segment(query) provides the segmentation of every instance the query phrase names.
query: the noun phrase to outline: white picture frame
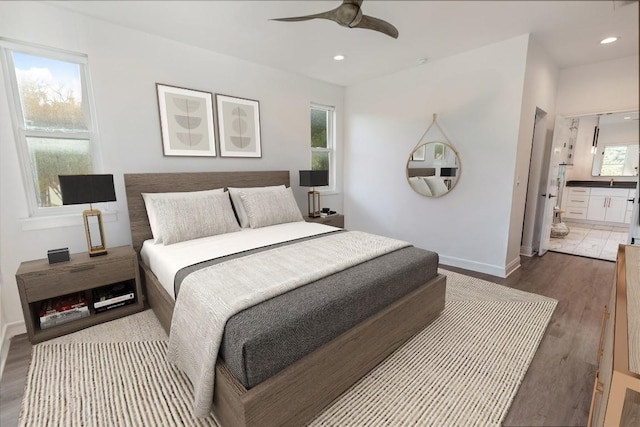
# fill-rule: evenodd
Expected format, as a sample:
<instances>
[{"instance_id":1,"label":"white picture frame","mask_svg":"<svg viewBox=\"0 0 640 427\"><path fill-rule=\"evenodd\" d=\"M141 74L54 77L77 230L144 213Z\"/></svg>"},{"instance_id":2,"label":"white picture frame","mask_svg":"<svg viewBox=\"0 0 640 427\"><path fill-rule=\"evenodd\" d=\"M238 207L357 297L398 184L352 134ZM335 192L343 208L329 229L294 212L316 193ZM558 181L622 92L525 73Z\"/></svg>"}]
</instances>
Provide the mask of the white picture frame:
<instances>
[{"instance_id":1,"label":"white picture frame","mask_svg":"<svg viewBox=\"0 0 640 427\"><path fill-rule=\"evenodd\" d=\"M217 123L221 157L239 157L262 158L261 145L260 124L259 101L225 95L216 94Z\"/></svg>"},{"instance_id":2,"label":"white picture frame","mask_svg":"<svg viewBox=\"0 0 640 427\"><path fill-rule=\"evenodd\" d=\"M212 93L200 91L156 83L163 149L164 156L197 156L216 157L216 150Z\"/></svg>"}]
</instances>

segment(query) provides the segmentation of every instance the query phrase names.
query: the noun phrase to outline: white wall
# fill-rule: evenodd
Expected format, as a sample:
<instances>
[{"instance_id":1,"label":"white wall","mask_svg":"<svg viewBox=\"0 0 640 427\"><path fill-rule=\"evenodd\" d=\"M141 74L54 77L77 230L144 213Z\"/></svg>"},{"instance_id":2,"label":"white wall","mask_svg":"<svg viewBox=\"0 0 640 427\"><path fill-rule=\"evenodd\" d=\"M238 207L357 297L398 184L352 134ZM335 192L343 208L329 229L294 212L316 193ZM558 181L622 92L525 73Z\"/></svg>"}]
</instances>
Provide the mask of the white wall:
<instances>
[{"instance_id":1,"label":"white wall","mask_svg":"<svg viewBox=\"0 0 640 427\"><path fill-rule=\"evenodd\" d=\"M509 230L523 96L523 90L529 35L523 35L515 38L347 88L345 111L345 216L346 226L410 241L417 246L438 252L442 263L485 272L499 276L505 275ZM433 113L439 113L439 122L460 154L461 172L459 182L453 191L440 198L426 198L415 193L408 184L405 170L409 154L431 122ZM433 140L441 138L436 132Z\"/></svg>"},{"instance_id":2,"label":"white wall","mask_svg":"<svg viewBox=\"0 0 640 427\"><path fill-rule=\"evenodd\" d=\"M513 183L512 208L510 219L508 248L506 258L507 274L520 266L520 255L521 249L534 247L536 214L542 199L538 196L542 172L547 172L544 163L547 144L550 144L554 125L555 103L558 79L558 67L548 54L534 39L530 38L528 47L523 99L520 120L517 155L515 167L515 179ZM546 134L536 139L536 144L532 146L536 112L537 108L546 112L546 131L542 129L538 130ZM528 249L523 253L531 253Z\"/></svg>"},{"instance_id":3,"label":"white wall","mask_svg":"<svg viewBox=\"0 0 640 427\"><path fill-rule=\"evenodd\" d=\"M560 71L556 104L556 111L559 116L574 116L604 112L619 111L638 109L639 99L639 56L635 55L619 59L564 69Z\"/></svg>"},{"instance_id":4,"label":"white wall","mask_svg":"<svg viewBox=\"0 0 640 427\"><path fill-rule=\"evenodd\" d=\"M298 170L310 168L310 152L309 107L312 102L336 107L337 129L342 129L344 88L214 53L90 18L45 3L25 2L0 2L0 36L88 54L103 161L103 172L114 174L117 200L110 208L118 210L118 220L105 224L108 246L130 244L129 226L123 179L123 173L174 171L290 170L293 189L302 210L306 212L306 188L298 188ZM262 159L163 157L155 86L156 82L259 100L261 117ZM0 269L2 273L1 290L3 318L8 322L22 322L22 315L14 275L21 261L46 257L47 248L68 247L72 253L87 250L79 218L77 226L42 230L22 231L28 212L8 110L6 91L3 78L0 83L0 197L2 204L0 211ZM342 211L342 194L323 197L323 205ZM338 133L338 144L343 137ZM337 165L338 173L343 165Z\"/></svg>"}]
</instances>

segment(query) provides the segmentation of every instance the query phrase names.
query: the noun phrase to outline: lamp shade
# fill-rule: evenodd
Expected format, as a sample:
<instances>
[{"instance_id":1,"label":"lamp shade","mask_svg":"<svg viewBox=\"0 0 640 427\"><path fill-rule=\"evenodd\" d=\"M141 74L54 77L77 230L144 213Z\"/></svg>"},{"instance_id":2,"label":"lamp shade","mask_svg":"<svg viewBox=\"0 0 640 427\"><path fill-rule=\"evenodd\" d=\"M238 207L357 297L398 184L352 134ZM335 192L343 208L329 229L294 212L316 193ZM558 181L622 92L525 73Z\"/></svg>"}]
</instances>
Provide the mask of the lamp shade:
<instances>
[{"instance_id":1,"label":"lamp shade","mask_svg":"<svg viewBox=\"0 0 640 427\"><path fill-rule=\"evenodd\" d=\"M299 170L300 186L305 187L314 187L325 186L329 185L329 181L328 170Z\"/></svg>"},{"instance_id":2,"label":"lamp shade","mask_svg":"<svg viewBox=\"0 0 640 427\"><path fill-rule=\"evenodd\" d=\"M457 168L441 168L440 172L440 176L445 177L455 177L456 175Z\"/></svg>"},{"instance_id":3,"label":"lamp shade","mask_svg":"<svg viewBox=\"0 0 640 427\"><path fill-rule=\"evenodd\" d=\"M63 205L68 205L94 203L112 201L116 200L113 177L112 173L103 175L59 175L59 179Z\"/></svg>"}]
</instances>

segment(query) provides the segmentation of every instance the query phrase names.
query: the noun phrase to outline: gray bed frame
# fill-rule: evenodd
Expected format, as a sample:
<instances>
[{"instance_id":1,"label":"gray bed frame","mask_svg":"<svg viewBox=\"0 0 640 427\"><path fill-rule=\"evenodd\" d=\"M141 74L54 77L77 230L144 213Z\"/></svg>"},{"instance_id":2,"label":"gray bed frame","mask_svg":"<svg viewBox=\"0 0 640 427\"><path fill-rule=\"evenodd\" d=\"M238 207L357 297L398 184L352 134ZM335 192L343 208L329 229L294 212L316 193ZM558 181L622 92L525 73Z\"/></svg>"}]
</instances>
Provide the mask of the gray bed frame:
<instances>
[{"instance_id":1,"label":"gray bed frame","mask_svg":"<svg viewBox=\"0 0 640 427\"><path fill-rule=\"evenodd\" d=\"M224 427L247 426L300 426L310 421L336 398L370 371L410 338L434 320L444 308L446 277L439 274L414 291L334 339L267 380L248 390L233 376L221 360L217 361L213 404L215 417ZM144 240L150 239L152 235L141 193L208 190L214 188L289 185L289 171L266 171L262 172L212 172L124 174L133 248L139 254ZM140 265L148 302L165 330L169 332L174 305L174 301L147 266L140 259Z\"/></svg>"}]
</instances>

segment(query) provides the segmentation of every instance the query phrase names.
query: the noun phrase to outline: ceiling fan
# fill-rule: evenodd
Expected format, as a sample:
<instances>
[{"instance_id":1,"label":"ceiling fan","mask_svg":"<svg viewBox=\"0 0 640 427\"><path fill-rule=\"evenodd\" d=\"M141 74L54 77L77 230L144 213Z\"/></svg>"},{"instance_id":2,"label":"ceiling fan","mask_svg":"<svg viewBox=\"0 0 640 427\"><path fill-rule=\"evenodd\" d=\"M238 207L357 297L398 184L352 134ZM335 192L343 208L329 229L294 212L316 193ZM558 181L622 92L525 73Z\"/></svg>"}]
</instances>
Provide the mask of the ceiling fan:
<instances>
[{"instance_id":1,"label":"ceiling fan","mask_svg":"<svg viewBox=\"0 0 640 427\"><path fill-rule=\"evenodd\" d=\"M344 0L340 6L332 10L316 14L296 17L273 19L272 20L288 22L303 21L317 18L330 20L335 22L342 26L350 28L359 28L368 29L381 32L389 36L397 39L399 34L398 30L391 24L378 18L365 15L362 12L361 5L364 0Z\"/></svg>"}]
</instances>

